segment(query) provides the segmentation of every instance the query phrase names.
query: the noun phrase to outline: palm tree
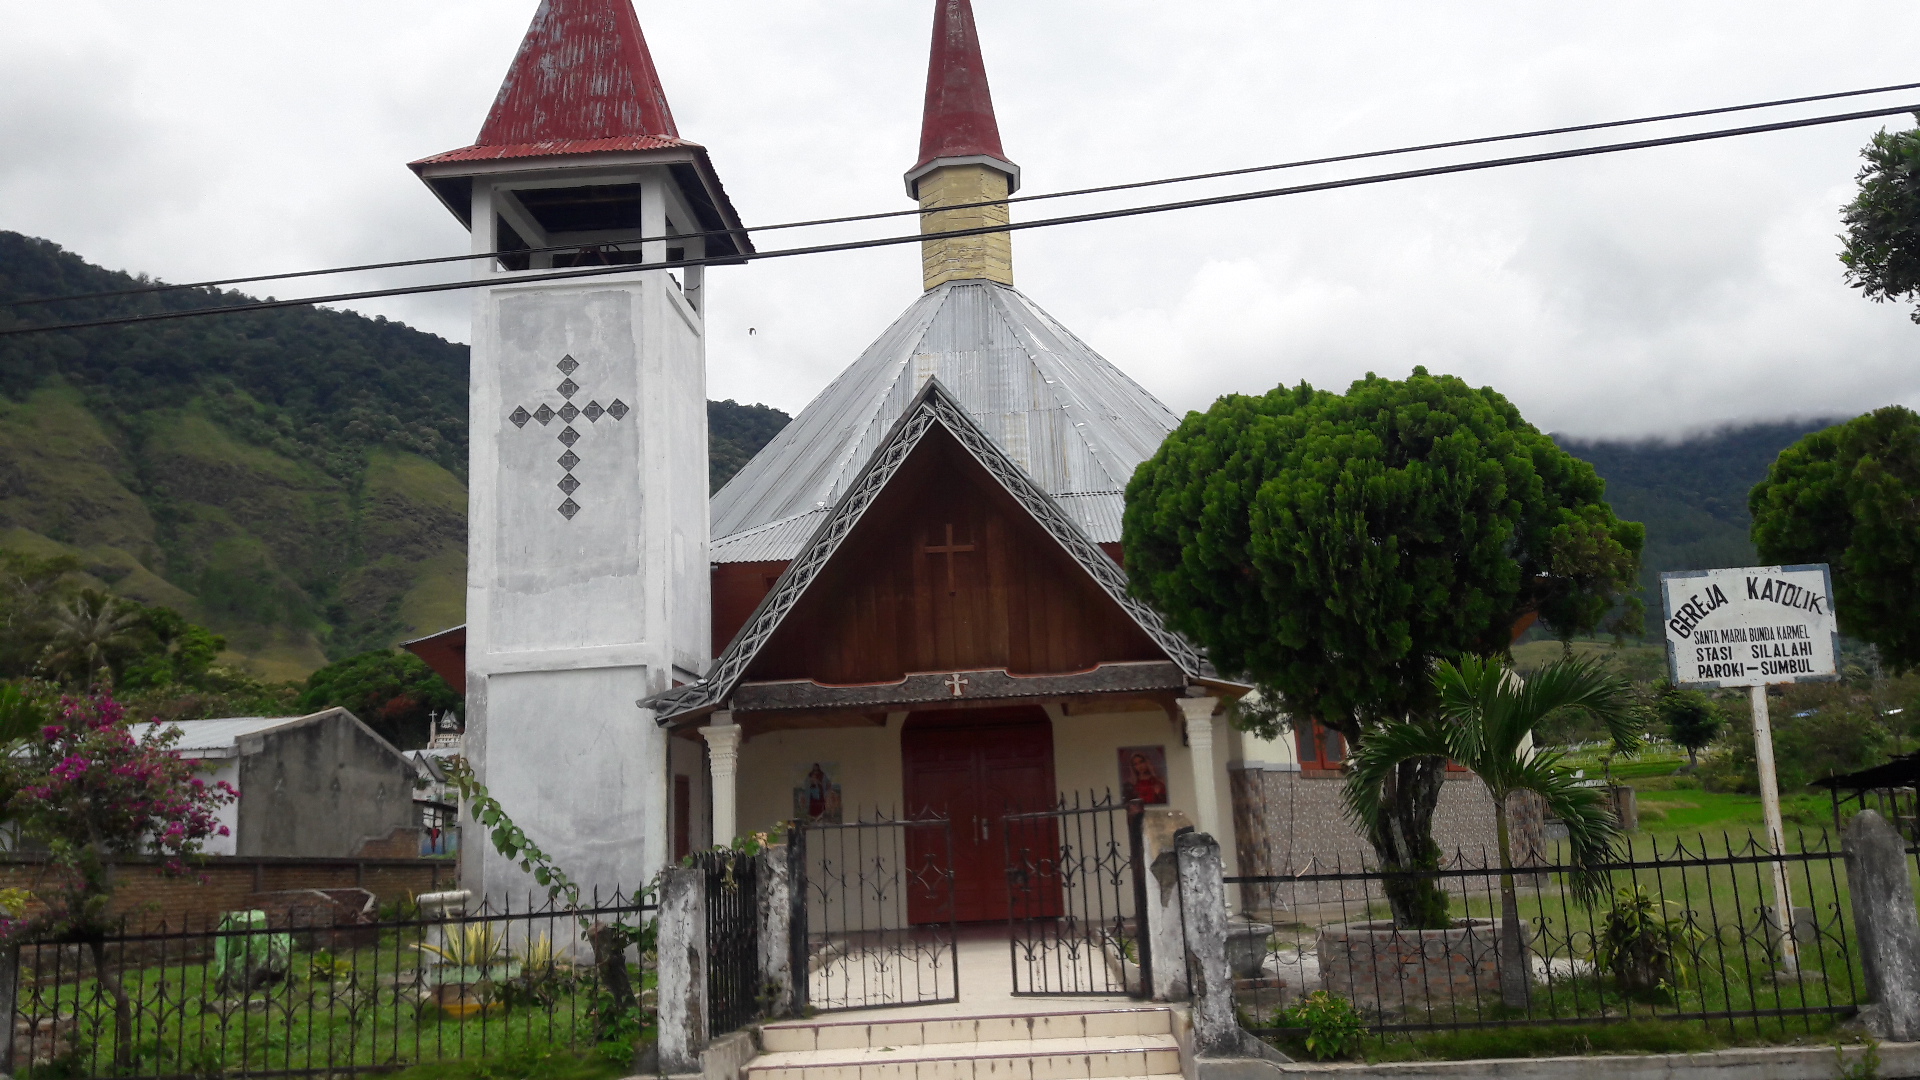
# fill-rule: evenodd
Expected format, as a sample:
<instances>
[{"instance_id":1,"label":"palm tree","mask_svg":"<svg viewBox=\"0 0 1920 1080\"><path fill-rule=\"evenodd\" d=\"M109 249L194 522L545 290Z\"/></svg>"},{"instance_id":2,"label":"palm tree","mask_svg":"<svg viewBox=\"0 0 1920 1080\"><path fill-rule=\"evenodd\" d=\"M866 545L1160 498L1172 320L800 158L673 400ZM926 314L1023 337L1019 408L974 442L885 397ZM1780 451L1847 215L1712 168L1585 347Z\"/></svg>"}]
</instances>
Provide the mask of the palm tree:
<instances>
[{"instance_id":1,"label":"palm tree","mask_svg":"<svg viewBox=\"0 0 1920 1080\"><path fill-rule=\"evenodd\" d=\"M111 661L137 646L137 636L145 622L145 612L137 605L95 589L84 589L69 602L54 605L48 623L50 640L41 658L41 667L55 677L65 677L80 685L111 680Z\"/></svg>"},{"instance_id":2,"label":"palm tree","mask_svg":"<svg viewBox=\"0 0 1920 1080\"><path fill-rule=\"evenodd\" d=\"M1561 709L1582 710L1605 725L1617 754L1637 750L1644 722L1628 681L1605 671L1600 664L1568 656L1521 680L1500 659L1465 658L1457 665L1443 661L1433 675L1441 704L1432 719L1388 722L1377 726L1354 754L1345 791L1349 811L1362 826L1371 827L1380 816L1380 783L1401 763L1418 758L1447 758L1473 771L1483 783L1494 804L1500 870L1501 912L1500 941L1502 998L1507 1006L1526 1007L1529 977L1515 892L1507 800L1514 791L1531 791L1543 798L1548 812L1566 824L1575 897L1588 903L1603 893L1607 878L1600 866L1609 856L1619 832L1616 820L1593 789L1579 786L1558 753L1531 748L1530 733L1550 714Z\"/></svg>"}]
</instances>

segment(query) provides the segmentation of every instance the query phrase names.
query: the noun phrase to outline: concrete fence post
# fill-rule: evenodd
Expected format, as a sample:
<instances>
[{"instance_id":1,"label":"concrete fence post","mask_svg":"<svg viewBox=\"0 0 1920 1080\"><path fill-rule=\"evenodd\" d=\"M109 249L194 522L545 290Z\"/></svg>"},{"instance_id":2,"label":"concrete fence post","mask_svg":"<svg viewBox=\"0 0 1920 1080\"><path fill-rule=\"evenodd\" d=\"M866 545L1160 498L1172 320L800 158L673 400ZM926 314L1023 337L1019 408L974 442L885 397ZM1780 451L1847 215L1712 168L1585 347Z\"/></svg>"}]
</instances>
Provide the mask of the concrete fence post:
<instances>
[{"instance_id":1,"label":"concrete fence post","mask_svg":"<svg viewBox=\"0 0 1920 1080\"><path fill-rule=\"evenodd\" d=\"M17 993L19 977L20 949L18 944L0 945L0 1003L5 1003L0 1009L0 1072L10 1076L19 1072L14 1062Z\"/></svg>"},{"instance_id":2,"label":"concrete fence post","mask_svg":"<svg viewBox=\"0 0 1920 1080\"><path fill-rule=\"evenodd\" d=\"M1861 1010L1861 1020L1877 1038L1902 1042L1920 1039L1920 921L1910 880L1905 842L1896 830L1874 810L1862 810L1848 824L1842 841L1857 944L1864 968L1866 998L1872 1003Z\"/></svg>"},{"instance_id":3,"label":"concrete fence post","mask_svg":"<svg viewBox=\"0 0 1920 1080\"><path fill-rule=\"evenodd\" d=\"M1180 829L1191 829L1191 823L1182 811L1167 809L1148 809L1144 815L1143 837L1148 873L1145 919L1147 935L1154 960L1151 998L1160 1001L1185 1001L1188 995L1185 950L1180 907L1180 877L1175 841Z\"/></svg>"},{"instance_id":4,"label":"concrete fence post","mask_svg":"<svg viewBox=\"0 0 1920 1080\"><path fill-rule=\"evenodd\" d=\"M700 867L668 869L664 874L658 911L657 978L659 1071L667 1075L698 1073L701 1069L700 1054L708 1044L707 1013L706 871Z\"/></svg>"},{"instance_id":5,"label":"concrete fence post","mask_svg":"<svg viewBox=\"0 0 1920 1080\"><path fill-rule=\"evenodd\" d=\"M1241 1050L1241 1038L1234 1007L1232 976L1226 959L1227 913L1221 846L1210 835L1184 831L1176 837L1180 892L1196 1054L1211 1057L1236 1056Z\"/></svg>"},{"instance_id":6,"label":"concrete fence post","mask_svg":"<svg viewBox=\"0 0 1920 1080\"><path fill-rule=\"evenodd\" d=\"M765 1009L768 1016L785 1016L793 1013L792 970L792 889L789 849L785 844L767 846L758 857L758 932L759 970L763 991L766 995Z\"/></svg>"}]
</instances>

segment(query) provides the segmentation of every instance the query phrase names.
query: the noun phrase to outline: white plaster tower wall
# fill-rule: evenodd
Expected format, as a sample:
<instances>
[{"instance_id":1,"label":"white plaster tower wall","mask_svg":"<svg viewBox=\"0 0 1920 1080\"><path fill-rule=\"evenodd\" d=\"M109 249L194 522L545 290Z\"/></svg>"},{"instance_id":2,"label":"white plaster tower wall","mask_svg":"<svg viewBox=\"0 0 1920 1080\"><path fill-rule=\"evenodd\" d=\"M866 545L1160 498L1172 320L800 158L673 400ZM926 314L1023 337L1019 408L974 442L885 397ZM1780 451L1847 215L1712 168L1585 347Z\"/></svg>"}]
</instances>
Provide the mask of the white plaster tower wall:
<instances>
[{"instance_id":1,"label":"white plaster tower wall","mask_svg":"<svg viewBox=\"0 0 1920 1080\"><path fill-rule=\"evenodd\" d=\"M667 858L669 769L665 734L636 702L704 675L710 648L708 453L701 266L661 266L710 257L736 263L753 248L703 146L680 137L631 0L541 0L475 144L410 163L441 202L470 228L474 289L470 387L469 553L466 638L467 758L520 830L585 890L632 892L644 886ZM536 882L482 836L462 846L463 885L495 903L523 903ZM534 280L579 269L583 276Z\"/></svg>"},{"instance_id":2,"label":"white plaster tower wall","mask_svg":"<svg viewBox=\"0 0 1920 1080\"><path fill-rule=\"evenodd\" d=\"M707 436L703 325L678 271L640 270L565 282L526 282L489 264L481 272L498 281L476 296L471 370L467 740L478 774L524 832L584 887L632 891L650 878L667 857L666 736L635 707L635 701L697 676L706 659L709 625L707 562ZM533 882L483 841L465 848L464 885L494 900L522 899ZM646 169L642 206L663 208L672 201L663 168ZM492 222L493 189L476 181L473 221ZM497 250L493 229L475 227L475 250Z\"/></svg>"}]
</instances>

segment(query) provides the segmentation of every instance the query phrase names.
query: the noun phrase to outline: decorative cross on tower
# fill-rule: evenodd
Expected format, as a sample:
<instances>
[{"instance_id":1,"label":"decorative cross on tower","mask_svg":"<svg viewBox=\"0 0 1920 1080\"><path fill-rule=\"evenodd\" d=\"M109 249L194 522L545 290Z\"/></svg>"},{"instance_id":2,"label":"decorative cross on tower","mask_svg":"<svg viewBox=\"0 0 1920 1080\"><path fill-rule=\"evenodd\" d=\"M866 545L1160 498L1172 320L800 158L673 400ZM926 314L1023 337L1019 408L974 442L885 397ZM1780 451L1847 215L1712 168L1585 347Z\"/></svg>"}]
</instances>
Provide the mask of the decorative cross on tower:
<instances>
[{"instance_id":1,"label":"decorative cross on tower","mask_svg":"<svg viewBox=\"0 0 1920 1080\"><path fill-rule=\"evenodd\" d=\"M563 469L564 475L557 485L566 497L557 509L569 522L582 508L572 497L581 484L570 472L581 460L572 448L582 435L571 424L578 416L585 416L590 423L596 423L604 415L620 422L631 408L618 398L603 408L597 400L591 400L583 407L577 407L570 399L582 389L570 376L582 366L569 354L556 364L564 379L556 388L564 401L557 410L544 403L530 413L524 406L517 406L507 418L517 427L523 429L530 420L538 421L544 428L557 418L563 422L563 428L556 437L566 449L557 462Z\"/></svg>"},{"instance_id":2,"label":"decorative cross on tower","mask_svg":"<svg viewBox=\"0 0 1920 1080\"><path fill-rule=\"evenodd\" d=\"M954 595L957 591L954 567L954 554L976 551L973 543L956 544L954 540L954 525L948 522L945 526L946 541L945 545L927 544L920 545L922 553L932 555L944 555L946 559L946 574L949 594Z\"/></svg>"}]
</instances>

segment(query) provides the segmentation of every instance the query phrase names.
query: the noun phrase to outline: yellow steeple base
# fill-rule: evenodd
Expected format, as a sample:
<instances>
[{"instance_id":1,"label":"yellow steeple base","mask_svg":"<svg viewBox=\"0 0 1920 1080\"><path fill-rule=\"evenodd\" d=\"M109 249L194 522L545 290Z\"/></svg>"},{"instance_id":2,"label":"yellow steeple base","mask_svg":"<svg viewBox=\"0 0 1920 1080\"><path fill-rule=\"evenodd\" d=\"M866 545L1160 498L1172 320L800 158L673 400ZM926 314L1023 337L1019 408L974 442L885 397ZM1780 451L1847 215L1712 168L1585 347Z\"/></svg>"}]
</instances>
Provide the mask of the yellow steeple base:
<instances>
[{"instance_id":1,"label":"yellow steeple base","mask_svg":"<svg viewBox=\"0 0 1920 1080\"><path fill-rule=\"evenodd\" d=\"M1011 219L1006 204L947 211L938 208L1007 198L1010 186L1006 173L985 165L970 163L939 167L917 181L923 234L1007 224ZM1001 232L923 241L923 283L926 290L952 280L985 279L1009 285L1013 284L1010 233Z\"/></svg>"}]
</instances>

